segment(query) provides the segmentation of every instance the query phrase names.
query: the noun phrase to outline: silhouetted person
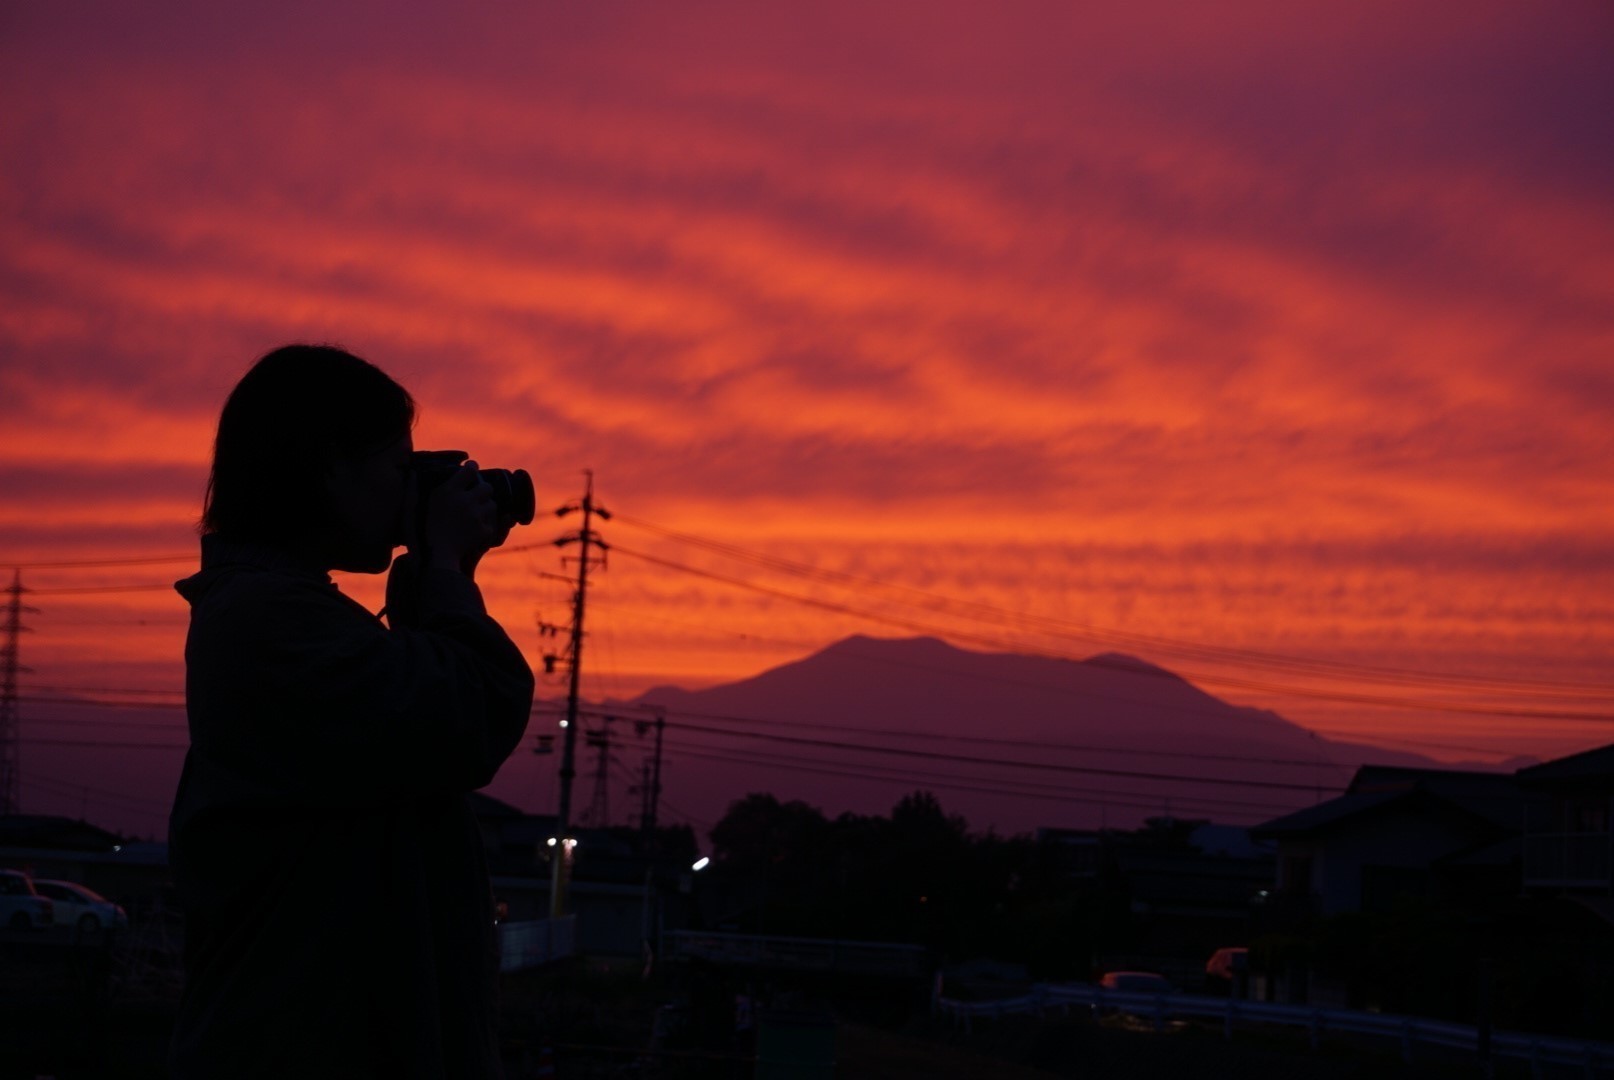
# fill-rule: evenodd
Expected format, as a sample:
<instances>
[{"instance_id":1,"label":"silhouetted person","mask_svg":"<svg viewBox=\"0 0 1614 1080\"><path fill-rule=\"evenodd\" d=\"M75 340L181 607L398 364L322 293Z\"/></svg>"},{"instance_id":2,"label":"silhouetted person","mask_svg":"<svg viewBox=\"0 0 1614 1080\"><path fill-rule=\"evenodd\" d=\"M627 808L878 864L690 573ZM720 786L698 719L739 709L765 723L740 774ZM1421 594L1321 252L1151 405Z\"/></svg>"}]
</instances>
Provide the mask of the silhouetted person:
<instances>
[{"instance_id":1,"label":"silhouetted person","mask_svg":"<svg viewBox=\"0 0 1614 1080\"><path fill-rule=\"evenodd\" d=\"M465 794L487 783L523 736L534 684L525 658L486 611L471 574L482 552L503 540L490 491L469 462L432 490L418 519L410 433L416 407L406 391L377 368L336 348L291 345L264 356L237 385L222 409L203 519L201 572L177 584L193 609L186 648L189 749L169 826L174 880L186 912L186 982L170 1060L175 1080L266 1078L479 1078L500 1076L493 996L498 968L492 902L479 833ZM418 548L394 563L388 592L408 595L409 626L389 611L390 626L336 589L329 570L381 573L406 537Z\"/></svg>"}]
</instances>

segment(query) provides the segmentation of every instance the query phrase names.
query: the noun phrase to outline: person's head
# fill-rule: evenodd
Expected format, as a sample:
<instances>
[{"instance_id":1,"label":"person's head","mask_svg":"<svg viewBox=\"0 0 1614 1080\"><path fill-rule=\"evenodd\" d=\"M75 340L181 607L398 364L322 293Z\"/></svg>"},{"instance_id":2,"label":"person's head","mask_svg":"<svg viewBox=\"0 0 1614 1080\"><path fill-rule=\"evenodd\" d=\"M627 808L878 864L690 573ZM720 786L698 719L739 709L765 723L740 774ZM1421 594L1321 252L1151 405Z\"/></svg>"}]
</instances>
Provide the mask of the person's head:
<instances>
[{"instance_id":1,"label":"person's head","mask_svg":"<svg viewBox=\"0 0 1614 1080\"><path fill-rule=\"evenodd\" d=\"M389 565L393 548L402 542L402 514L409 470L415 403L406 390L375 366L337 347L293 344L269 352L254 365L231 392L220 417L200 530L233 539L290 548L331 568L378 573Z\"/></svg>"}]
</instances>

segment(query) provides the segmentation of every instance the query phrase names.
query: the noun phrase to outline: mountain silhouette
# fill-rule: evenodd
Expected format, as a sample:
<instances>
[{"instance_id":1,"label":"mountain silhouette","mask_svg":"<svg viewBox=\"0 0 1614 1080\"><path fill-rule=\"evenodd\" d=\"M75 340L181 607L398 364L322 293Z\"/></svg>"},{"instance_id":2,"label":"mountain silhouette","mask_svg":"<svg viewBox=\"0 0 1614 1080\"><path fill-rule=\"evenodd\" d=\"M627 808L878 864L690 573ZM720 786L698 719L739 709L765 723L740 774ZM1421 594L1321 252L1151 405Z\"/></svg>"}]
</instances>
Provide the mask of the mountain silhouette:
<instances>
[{"instance_id":1,"label":"mountain silhouette","mask_svg":"<svg viewBox=\"0 0 1614 1080\"><path fill-rule=\"evenodd\" d=\"M714 822L732 800L757 790L807 802L827 812L887 813L899 797L920 787L934 791L948 811L963 814L973 829L1013 833L1040 826L1130 826L1157 814L1251 824L1334 796L1362 763L1450 768L1421 755L1326 739L1270 711L1228 704L1164 668L1124 654L1106 653L1080 661L962 649L935 638L882 639L858 635L744 680L699 690L660 686L616 707L663 710L669 720L664 788L669 802Z\"/></svg>"}]
</instances>

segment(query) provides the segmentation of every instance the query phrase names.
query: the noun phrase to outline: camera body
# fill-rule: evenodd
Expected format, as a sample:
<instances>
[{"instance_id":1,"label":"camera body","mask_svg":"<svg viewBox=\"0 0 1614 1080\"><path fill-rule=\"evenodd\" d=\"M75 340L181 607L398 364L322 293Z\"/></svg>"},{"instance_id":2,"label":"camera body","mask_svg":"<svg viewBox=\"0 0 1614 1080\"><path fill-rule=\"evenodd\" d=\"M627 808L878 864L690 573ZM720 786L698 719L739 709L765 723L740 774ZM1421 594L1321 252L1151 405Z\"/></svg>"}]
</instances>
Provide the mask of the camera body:
<instances>
[{"instance_id":1,"label":"camera body","mask_svg":"<svg viewBox=\"0 0 1614 1080\"><path fill-rule=\"evenodd\" d=\"M478 469L480 479L492 489L501 528L507 530L517 524L528 526L535 518L535 490L530 476L526 470ZM416 451L413 456L413 470L418 494L422 503L429 497L429 493L455 473L468 456L464 451L450 450L446 451Z\"/></svg>"}]
</instances>

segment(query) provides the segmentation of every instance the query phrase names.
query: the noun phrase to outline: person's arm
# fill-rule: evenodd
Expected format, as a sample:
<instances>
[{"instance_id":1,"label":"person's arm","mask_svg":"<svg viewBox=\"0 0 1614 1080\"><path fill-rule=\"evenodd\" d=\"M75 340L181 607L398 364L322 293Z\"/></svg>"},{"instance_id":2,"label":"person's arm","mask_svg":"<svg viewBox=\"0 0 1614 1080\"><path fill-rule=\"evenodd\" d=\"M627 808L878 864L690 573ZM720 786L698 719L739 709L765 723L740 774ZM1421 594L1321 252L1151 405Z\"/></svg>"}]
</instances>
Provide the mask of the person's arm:
<instances>
[{"instance_id":1,"label":"person's arm","mask_svg":"<svg viewBox=\"0 0 1614 1080\"><path fill-rule=\"evenodd\" d=\"M457 571L426 566L417 579L420 615L417 627L390 629L328 585L268 575L247 575L211 622L213 633L200 645L192 666L193 725L199 721L198 746L260 796L248 800L323 805L478 788L488 783L526 731L534 684L530 668L517 647L486 612L476 585Z\"/></svg>"}]
</instances>

